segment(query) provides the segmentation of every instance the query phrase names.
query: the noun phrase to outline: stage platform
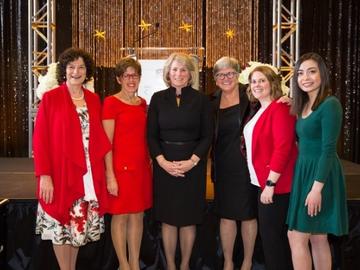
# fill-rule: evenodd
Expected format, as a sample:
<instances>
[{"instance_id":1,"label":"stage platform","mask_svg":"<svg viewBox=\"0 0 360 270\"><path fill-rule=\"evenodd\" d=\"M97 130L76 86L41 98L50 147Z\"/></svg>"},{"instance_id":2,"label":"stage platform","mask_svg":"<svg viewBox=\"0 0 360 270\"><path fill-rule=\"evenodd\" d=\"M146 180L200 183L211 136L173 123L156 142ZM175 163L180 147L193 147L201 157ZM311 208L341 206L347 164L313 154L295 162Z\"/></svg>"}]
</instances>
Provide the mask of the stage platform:
<instances>
[{"instance_id":1,"label":"stage platform","mask_svg":"<svg viewBox=\"0 0 360 270\"><path fill-rule=\"evenodd\" d=\"M33 160L28 158L0 158L0 201L4 201L0 206L0 269L18 270L23 269L59 269L51 245L50 241L41 241L39 236L34 234L37 203L35 196L36 181L33 171ZM360 229L360 165L346 161L342 161L345 173L347 185L349 220L349 236L339 237L329 236L333 257L333 269L340 270L356 270L360 269ZM219 236L219 221L213 210L213 186L208 176L207 185L207 195L208 203L205 211L203 224L197 227L197 236L192 254L191 265L191 270L201 270L205 269L212 270L222 269L223 258ZM118 268L116 256L111 240L110 229L111 216L105 215L105 231L100 240L82 247L79 252L77 270L114 270ZM163 270L166 266L162 244L160 224L154 221L151 210L145 212L144 221L144 230L140 256L141 270ZM257 239L253 260L253 270L264 270L264 262L260 239ZM239 234L235 243L234 258L236 269L238 269L242 260L242 242Z\"/></svg>"}]
</instances>

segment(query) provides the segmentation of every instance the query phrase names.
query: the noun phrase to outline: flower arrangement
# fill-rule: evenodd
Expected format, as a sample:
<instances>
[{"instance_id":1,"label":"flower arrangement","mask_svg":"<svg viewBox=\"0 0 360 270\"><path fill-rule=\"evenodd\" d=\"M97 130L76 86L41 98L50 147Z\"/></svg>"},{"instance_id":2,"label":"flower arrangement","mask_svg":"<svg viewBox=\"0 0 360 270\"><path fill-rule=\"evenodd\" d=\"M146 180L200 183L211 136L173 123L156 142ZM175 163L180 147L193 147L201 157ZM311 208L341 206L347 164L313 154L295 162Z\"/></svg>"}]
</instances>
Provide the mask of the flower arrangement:
<instances>
[{"instance_id":1,"label":"flower arrangement","mask_svg":"<svg viewBox=\"0 0 360 270\"><path fill-rule=\"evenodd\" d=\"M47 73L44 75L40 75L38 80L39 82L38 86L36 89L36 96L41 100L43 95L48 91L49 91L57 87L58 87L58 82L56 77L57 63L51 63L48 67ZM84 88L85 88L93 92L94 92L94 80L92 77L85 85L84 83Z\"/></svg>"},{"instance_id":2,"label":"flower arrangement","mask_svg":"<svg viewBox=\"0 0 360 270\"><path fill-rule=\"evenodd\" d=\"M269 64L259 62L252 61L248 62L248 66L240 73L238 81L242 84L247 85L245 84L249 84L249 79L248 81L249 75L256 67L261 66L265 66L271 68L274 72L280 76L282 76L281 75L278 69L275 67ZM284 95L286 95L289 93L289 89L286 85L284 80L281 80L281 88Z\"/></svg>"}]
</instances>

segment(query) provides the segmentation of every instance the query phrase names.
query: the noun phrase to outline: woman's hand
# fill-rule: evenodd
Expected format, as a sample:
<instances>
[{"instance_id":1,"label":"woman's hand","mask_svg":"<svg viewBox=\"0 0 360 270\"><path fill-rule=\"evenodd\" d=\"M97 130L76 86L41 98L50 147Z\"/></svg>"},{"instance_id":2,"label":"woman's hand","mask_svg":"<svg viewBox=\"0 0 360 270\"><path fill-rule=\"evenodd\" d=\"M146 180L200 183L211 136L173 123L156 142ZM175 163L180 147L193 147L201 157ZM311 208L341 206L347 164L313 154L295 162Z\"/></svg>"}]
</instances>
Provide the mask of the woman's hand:
<instances>
[{"instance_id":1,"label":"woman's hand","mask_svg":"<svg viewBox=\"0 0 360 270\"><path fill-rule=\"evenodd\" d=\"M260 199L261 203L265 204L269 204L273 203L273 197L274 191L274 187L269 186L265 186L265 187L260 196Z\"/></svg>"},{"instance_id":2,"label":"woman's hand","mask_svg":"<svg viewBox=\"0 0 360 270\"><path fill-rule=\"evenodd\" d=\"M310 215L312 217L317 215L321 210L321 202L322 198L321 191L314 189L312 189L308 194L306 199L305 202L305 206L307 206L308 210L308 215Z\"/></svg>"},{"instance_id":3,"label":"woman's hand","mask_svg":"<svg viewBox=\"0 0 360 270\"><path fill-rule=\"evenodd\" d=\"M192 161L194 160L189 159L188 160L176 161L173 162L176 163L178 167L178 170L183 174L189 171L197 165Z\"/></svg>"},{"instance_id":4,"label":"woman's hand","mask_svg":"<svg viewBox=\"0 0 360 270\"><path fill-rule=\"evenodd\" d=\"M168 173L173 176L178 177L183 177L185 176L183 171L181 170L179 165L177 161L168 161L165 159L164 159L159 162L158 160L158 164Z\"/></svg>"},{"instance_id":5,"label":"woman's hand","mask_svg":"<svg viewBox=\"0 0 360 270\"><path fill-rule=\"evenodd\" d=\"M115 176L107 176L106 180L107 184L107 189L109 193L110 194L114 196L118 196L118 184L116 179Z\"/></svg>"},{"instance_id":6,"label":"woman's hand","mask_svg":"<svg viewBox=\"0 0 360 270\"><path fill-rule=\"evenodd\" d=\"M54 194L54 189L53 182L51 176L47 175L41 175L40 177L40 181L39 198L43 200L46 204L49 204L53 202Z\"/></svg>"},{"instance_id":7,"label":"woman's hand","mask_svg":"<svg viewBox=\"0 0 360 270\"><path fill-rule=\"evenodd\" d=\"M312 187L311 191L309 192L305 201L305 206L309 207L308 208L308 215L310 215L312 217L317 215L321 210L321 205L322 197L321 192L324 185L322 182L315 180Z\"/></svg>"},{"instance_id":8,"label":"woman's hand","mask_svg":"<svg viewBox=\"0 0 360 270\"><path fill-rule=\"evenodd\" d=\"M293 101L292 100L291 98L286 95L285 95L281 97L277 100L277 103L284 103L288 105L289 106L291 106Z\"/></svg>"}]
</instances>

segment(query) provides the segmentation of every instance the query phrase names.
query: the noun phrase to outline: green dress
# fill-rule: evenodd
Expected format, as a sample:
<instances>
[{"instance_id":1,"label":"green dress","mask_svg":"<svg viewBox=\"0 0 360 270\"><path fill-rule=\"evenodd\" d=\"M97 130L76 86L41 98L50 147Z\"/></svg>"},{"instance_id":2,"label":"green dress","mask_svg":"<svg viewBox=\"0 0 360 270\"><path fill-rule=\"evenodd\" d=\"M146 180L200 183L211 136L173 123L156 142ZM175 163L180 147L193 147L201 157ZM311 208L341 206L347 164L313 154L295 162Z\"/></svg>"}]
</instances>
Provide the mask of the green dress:
<instances>
[{"instance_id":1,"label":"green dress","mask_svg":"<svg viewBox=\"0 0 360 270\"><path fill-rule=\"evenodd\" d=\"M330 233L336 235L343 235L348 233L348 217L346 199L346 193L344 177L341 164L336 151L337 140L341 129L342 115L342 108L340 103L335 97L331 96L326 98L308 117L298 119L296 125L296 130L299 141L299 155L296 164L288 213L287 222L289 229L314 234L325 234ZM312 217L307 214L307 207L305 207L305 200L312 187L314 180L323 182L321 212Z\"/></svg>"}]
</instances>

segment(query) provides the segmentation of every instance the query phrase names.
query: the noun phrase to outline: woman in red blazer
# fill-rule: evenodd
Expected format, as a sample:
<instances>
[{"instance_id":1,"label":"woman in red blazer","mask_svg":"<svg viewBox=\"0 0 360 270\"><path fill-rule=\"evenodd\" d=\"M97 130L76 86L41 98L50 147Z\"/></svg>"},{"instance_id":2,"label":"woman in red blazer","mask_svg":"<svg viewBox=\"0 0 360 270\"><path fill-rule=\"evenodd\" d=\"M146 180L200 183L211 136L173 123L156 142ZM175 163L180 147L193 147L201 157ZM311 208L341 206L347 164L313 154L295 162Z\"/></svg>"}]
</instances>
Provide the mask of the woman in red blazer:
<instances>
[{"instance_id":1,"label":"woman in red blazer","mask_svg":"<svg viewBox=\"0 0 360 270\"><path fill-rule=\"evenodd\" d=\"M258 203L258 208L259 230L262 241L265 259L266 270L285 270L292 269L290 248L287 237L286 218L293 174L297 152L295 137L295 117L289 114L289 106L282 103L277 103L276 100L282 96L281 83L280 77L270 67L264 66L258 66L249 74L250 92L250 100L258 102L260 106L259 110L245 126L244 131L248 165L252 184L259 188Z\"/></svg>"},{"instance_id":2,"label":"woman in red blazer","mask_svg":"<svg viewBox=\"0 0 360 270\"><path fill-rule=\"evenodd\" d=\"M103 217L106 206L107 191L106 186L104 164L104 157L111 147L110 143L102 127L100 102L99 97L82 86L93 74L93 62L90 55L81 50L70 48L60 55L59 62L57 66L57 78L60 86L44 94L40 104L36 119L33 142L35 173L38 181L37 194L39 201L36 228L36 233L41 234L42 240L51 240L60 269L68 269L75 270L76 259L79 247L89 242L98 240L105 227Z\"/></svg>"}]
</instances>

